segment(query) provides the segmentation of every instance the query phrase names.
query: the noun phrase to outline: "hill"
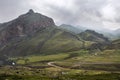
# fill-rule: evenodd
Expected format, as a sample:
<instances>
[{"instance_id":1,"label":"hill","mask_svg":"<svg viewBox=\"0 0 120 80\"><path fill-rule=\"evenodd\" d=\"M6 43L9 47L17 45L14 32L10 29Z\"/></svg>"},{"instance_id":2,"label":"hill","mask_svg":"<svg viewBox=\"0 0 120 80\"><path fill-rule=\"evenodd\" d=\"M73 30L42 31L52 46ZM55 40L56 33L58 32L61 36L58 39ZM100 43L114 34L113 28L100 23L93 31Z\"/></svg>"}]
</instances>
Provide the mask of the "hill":
<instances>
[{"instance_id":1,"label":"hill","mask_svg":"<svg viewBox=\"0 0 120 80\"><path fill-rule=\"evenodd\" d=\"M101 43L105 43L109 42L108 38L104 37L104 35L96 32L92 30L87 30L83 32L82 32L79 34L78 34L83 40L97 42Z\"/></svg>"},{"instance_id":2,"label":"hill","mask_svg":"<svg viewBox=\"0 0 120 80\"><path fill-rule=\"evenodd\" d=\"M49 28L47 29L46 29L37 33L33 36L32 37L28 37L19 42L15 42L13 41L5 46L0 52L3 54L8 54L10 56L18 56L22 55L23 56L35 54L49 54L47 53L51 54L63 52L75 50L79 50L82 46L82 42L74 35L68 32L65 32L61 30L52 28L53 29Z\"/></svg>"}]
</instances>

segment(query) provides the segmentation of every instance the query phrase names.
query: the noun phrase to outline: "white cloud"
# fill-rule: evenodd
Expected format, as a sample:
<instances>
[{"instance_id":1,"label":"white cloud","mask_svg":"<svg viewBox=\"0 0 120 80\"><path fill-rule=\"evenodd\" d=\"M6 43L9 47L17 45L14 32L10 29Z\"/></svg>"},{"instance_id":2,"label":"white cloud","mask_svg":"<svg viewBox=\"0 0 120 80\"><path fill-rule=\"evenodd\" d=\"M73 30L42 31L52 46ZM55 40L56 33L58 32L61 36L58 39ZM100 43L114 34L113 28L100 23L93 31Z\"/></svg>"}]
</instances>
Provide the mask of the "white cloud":
<instances>
[{"instance_id":1,"label":"white cloud","mask_svg":"<svg viewBox=\"0 0 120 80\"><path fill-rule=\"evenodd\" d=\"M104 21L103 24L106 29L115 30L119 28L120 28L120 23L114 22Z\"/></svg>"},{"instance_id":2,"label":"white cloud","mask_svg":"<svg viewBox=\"0 0 120 80\"><path fill-rule=\"evenodd\" d=\"M103 28L111 29L115 29L120 28L120 9L120 4L119 6L120 0L0 0L0 10L1 8L0 15L0 21L3 22L7 21L8 20L12 19L21 14L27 12L27 10L31 8L35 10L35 11L43 14L47 16L51 17L55 20L56 24L60 25L60 24L64 23L69 24L86 26L93 29L100 29L98 28L105 29Z\"/></svg>"},{"instance_id":3,"label":"white cloud","mask_svg":"<svg viewBox=\"0 0 120 80\"><path fill-rule=\"evenodd\" d=\"M106 6L102 8L101 13L103 16L103 18L111 20L113 20L117 17L116 10L114 6L110 4L106 5Z\"/></svg>"}]
</instances>

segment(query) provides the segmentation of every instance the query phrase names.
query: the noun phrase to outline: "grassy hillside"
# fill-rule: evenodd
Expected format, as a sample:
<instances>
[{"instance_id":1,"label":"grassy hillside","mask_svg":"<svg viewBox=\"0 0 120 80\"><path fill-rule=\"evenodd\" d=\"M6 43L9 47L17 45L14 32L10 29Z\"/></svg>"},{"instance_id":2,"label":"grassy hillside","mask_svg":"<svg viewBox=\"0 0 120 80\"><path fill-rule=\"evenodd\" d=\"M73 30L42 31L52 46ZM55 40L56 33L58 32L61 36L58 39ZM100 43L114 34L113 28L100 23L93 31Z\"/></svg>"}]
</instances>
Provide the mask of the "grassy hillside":
<instances>
[{"instance_id":1,"label":"grassy hillside","mask_svg":"<svg viewBox=\"0 0 120 80\"><path fill-rule=\"evenodd\" d=\"M23 56L35 54L51 54L63 52L68 52L72 51L79 50L83 47L83 41L76 35L66 31L60 29L54 28L49 28L45 29L36 33L35 35L30 36L26 38L16 42L16 41L11 42L7 45L0 49L0 53L4 54L8 54L10 56L21 56L19 55ZM85 44L85 46L87 46L91 45L92 42L86 41Z\"/></svg>"}]
</instances>

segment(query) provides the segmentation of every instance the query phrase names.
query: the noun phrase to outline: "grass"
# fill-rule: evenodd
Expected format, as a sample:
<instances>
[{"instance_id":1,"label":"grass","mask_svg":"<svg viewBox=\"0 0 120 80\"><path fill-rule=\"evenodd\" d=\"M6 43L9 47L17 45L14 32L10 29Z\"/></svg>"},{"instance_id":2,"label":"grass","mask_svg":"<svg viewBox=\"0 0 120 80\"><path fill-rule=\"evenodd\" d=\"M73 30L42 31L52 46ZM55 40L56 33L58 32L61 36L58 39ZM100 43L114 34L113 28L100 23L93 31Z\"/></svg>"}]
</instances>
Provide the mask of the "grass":
<instances>
[{"instance_id":1,"label":"grass","mask_svg":"<svg viewBox=\"0 0 120 80\"><path fill-rule=\"evenodd\" d=\"M70 53L68 54L70 54L67 58L62 61L59 61L55 62L55 66L56 65L66 68L80 69L93 70L99 70L114 71L120 71L119 66L120 68L120 55L119 51L120 53L119 49L118 51L114 50L106 50L102 52L98 52L93 54L89 54L89 52L87 51L82 50L84 51L78 51ZM72 54L77 54L75 55Z\"/></svg>"},{"instance_id":2,"label":"grass","mask_svg":"<svg viewBox=\"0 0 120 80\"><path fill-rule=\"evenodd\" d=\"M47 55L35 55L24 57L22 59L22 56L21 59L17 61L17 64L25 64L25 59L28 59L29 60L28 63L40 62L44 62L47 61L45 62L53 61L62 60L70 55L68 54L62 54L61 52L61 54ZM12 58L12 60L16 60L17 58ZM18 59L19 58L20 58L19 56Z\"/></svg>"},{"instance_id":3,"label":"grass","mask_svg":"<svg viewBox=\"0 0 120 80\"><path fill-rule=\"evenodd\" d=\"M83 47L83 42L80 40L79 40L77 36L71 33L58 29L53 29L50 28L43 30L32 36L30 36L24 39L19 42L17 42L17 43L13 41L14 42L9 43L4 49L3 48L1 53L7 53L11 56L24 56L36 54L52 54L56 53L69 52L79 50ZM87 47L93 43L94 42L86 41L85 42L85 47ZM11 51L8 50L10 49Z\"/></svg>"},{"instance_id":4,"label":"grass","mask_svg":"<svg viewBox=\"0 0 120 80\"><path fill-rule=\"evenodd\" d=\"M85 61L92 62L107 62L120 63L120 50L116 51L117 50L106 50L102 52L96 52L96 53L92 55L86 56L85 55L85 59L84 57Z\"/></svg>"},{"instance_id":5,"label":"grass","mask_svg":"<svg viewBox=\"0 0 120 80\"><path fill-rule=\"evenodd\" d=\"M61 60L68 56L68 54L57 54L55 55L49 55L45 56L47 55L43 56L31 56L26 58L28 58L30 62L42 61L46 61L51 60L49 61L57 60Z\"/></svg>"},{"instance_id":6,"label":"grass","mask_svg":"<svg viewBox=\"0 0 120 80\"><path fill-rule=\"evenodd\" d=\"M29 60L28 63L43 62L57 61L57 65L58 64L69 66L72 65L76 63L82 62L82 63L86 62L84 63L88 62L93 63L106 63L104 62L109 63L120 63L120 50L106 50L102 52L95 52L94 54L90 54L89 51L83 50L79 50L81 51L76 51L63 53L47 55L35 55L24 57L24 59L21 59L16 62L19 64L25 64L25 59L28 59ZM18 58L13 58L13 60L17 59Z\"/></svg>"},{"instance_id":7,"label":"grass","mask_svg":"<svg viewBox=\"0 0 120 80\"><path fill-rule=\"evenodd\" d=\"M100 74L98 75L69 75L55 76L57 77L53 76L55 77L51 77L37 76L24 76L10 75L0 75L0 80L119 80L120 78L120 74Z\"/></svg>"},{"instance_id":8,"label":"grass","mask_svg":"<svg viewBox=\"0 0 120 80\"><path fill-rule=\"evenodd\" d=\"M81 54L81 55L71 58L65 61L74 62L72 61L79 62L109 62L116 63L120 63L120 50L116 51L117 50L106 50L102 52L96 52L91 54L90 55L88 51L79 51L74 53L79 54ZM84 54L82 54L82 53L83 53Z\"/></svg>"},{"instance_id":9,"label":"grass","mask_svg":"<svg viewBox=\"0 0 120 80\"><path fill-rule=\"evenodd\" d=\"M22 61L22 59L17 61L17 63L22 64L26 64L25 61L25 59L29 59L27 66L22 66L10 67L11 66L1 67L0 70L0 80L6 80L4 79L13 80L15 79L20 80L18 79L25 80L62 80L72 80L70 79L77 80L119 80L120 78L120 71L119 67L120 61L120 50L106 50L102 52L98 51L94 53L90 54L89 51L85 50L79 50L81 51L77 51L62 53L51 55L35 55L24 57ZM50 67L38 68L34 66L49 66L46 64L49 62L55 62L53 63L59 66L62 66L62 68L58 67ZM33 68L27 67L30 65L35 67ZM12 58L14 60L18 58ZM98 64L99 63L101 64ZM105 64L106 63L108 64Z\"/></svg>"}]
</instances>

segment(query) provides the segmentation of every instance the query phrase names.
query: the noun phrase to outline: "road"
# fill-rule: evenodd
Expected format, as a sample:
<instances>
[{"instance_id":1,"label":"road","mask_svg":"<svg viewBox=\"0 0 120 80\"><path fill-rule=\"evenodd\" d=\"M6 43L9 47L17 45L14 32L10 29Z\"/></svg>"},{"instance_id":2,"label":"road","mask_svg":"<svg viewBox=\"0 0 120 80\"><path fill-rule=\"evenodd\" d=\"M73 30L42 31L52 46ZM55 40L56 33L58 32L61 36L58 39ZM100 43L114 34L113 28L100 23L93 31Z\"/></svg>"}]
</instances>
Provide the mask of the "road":
<instances>
[{"instance_id":1,"label":"road","mask_svg":"<svg viewBox=\"0 0 120 80\"><path fill-rule=\"evenodd\" d=\"M55 62L48 62L47 64L50 66L62 69L65 68L60 66L55 65Z\"/></svg>"}]
</instances>

